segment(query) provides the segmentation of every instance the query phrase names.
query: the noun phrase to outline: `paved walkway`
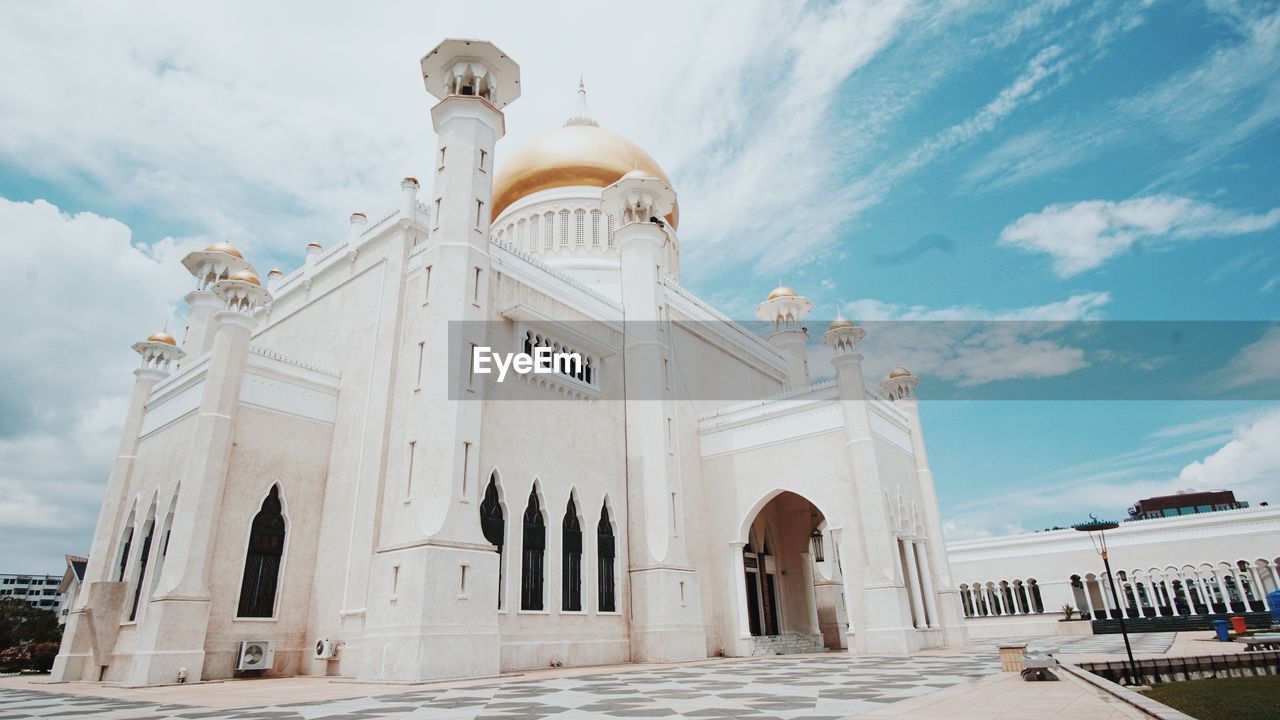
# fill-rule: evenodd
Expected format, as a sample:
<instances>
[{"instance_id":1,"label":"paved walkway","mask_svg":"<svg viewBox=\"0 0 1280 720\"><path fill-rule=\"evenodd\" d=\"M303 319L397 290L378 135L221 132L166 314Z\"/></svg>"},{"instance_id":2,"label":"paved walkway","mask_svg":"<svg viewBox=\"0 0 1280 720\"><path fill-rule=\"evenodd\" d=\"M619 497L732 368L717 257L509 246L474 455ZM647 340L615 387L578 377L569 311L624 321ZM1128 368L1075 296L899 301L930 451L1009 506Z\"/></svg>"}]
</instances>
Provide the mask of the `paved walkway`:
<instances>
[{"instance_id":1,"label":"paved walkway","mask_svg":"<svg viewBox=\"0 0 1280 720\"><path fill-rule=\"evenodd\" d=\"M850 717L871 718L1082 718L1109 720L1140 717L1133 709L1078 679L1067 677L1056 683L1026 683L1015 674L1001 673L994 644L922 653L910 657L833 654L705 661L688 664L542 670L504 678L411 685L364 684L333 678L294 678L238 681L134 689L87 683L51 684L41 678L0 678L0 720L23 718L83 718L105 720L180 718L225 718L231 720L370 720L374 718L412 718L416 720L497 720L503 718L569 720L597 720L632 717L833 720ZM1136 654L1203 654L1207 649L1196 633L1134 635ZM1030 645L1058 645L1064 654L1113 657L1124 648L1118 635L1093 637L1030 639Z\"/></svg>"}]
</instances>

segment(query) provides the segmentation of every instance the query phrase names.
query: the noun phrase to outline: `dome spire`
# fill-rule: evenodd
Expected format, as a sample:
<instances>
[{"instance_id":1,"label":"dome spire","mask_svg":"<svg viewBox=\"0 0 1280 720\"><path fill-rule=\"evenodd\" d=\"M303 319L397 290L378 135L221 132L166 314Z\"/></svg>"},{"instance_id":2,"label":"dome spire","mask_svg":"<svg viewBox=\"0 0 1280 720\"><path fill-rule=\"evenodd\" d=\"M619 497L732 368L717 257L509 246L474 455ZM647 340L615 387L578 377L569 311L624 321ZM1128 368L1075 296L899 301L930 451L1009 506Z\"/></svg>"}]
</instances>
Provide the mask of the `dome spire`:
<instances>
[{"instance_id":1,"label":"dome spire","mask_svg":"<svg viewBox=\"0 0 1280 720\"><path fill-rule=\"evenodd\" d=\"M577 92L577 99L575 113L566 121L565 126L583 125L588 126L598 127L598 124L592 116L587 103L584 79L581 75Z\"/></svg>"}]
</instances>

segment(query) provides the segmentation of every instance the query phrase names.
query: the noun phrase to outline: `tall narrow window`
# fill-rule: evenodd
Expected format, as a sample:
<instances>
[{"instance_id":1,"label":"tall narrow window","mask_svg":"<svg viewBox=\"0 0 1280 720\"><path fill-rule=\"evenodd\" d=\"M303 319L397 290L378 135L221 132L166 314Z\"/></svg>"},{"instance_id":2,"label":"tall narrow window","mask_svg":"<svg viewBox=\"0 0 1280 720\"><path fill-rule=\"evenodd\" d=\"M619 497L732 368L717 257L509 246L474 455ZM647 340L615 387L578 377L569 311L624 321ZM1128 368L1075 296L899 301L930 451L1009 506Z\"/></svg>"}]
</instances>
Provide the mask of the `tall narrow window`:
<instances>
[{"instance_id":1,"label":"tall narrow window","mask_svg":"<svg viewBox=\"0 0 1280 720\"><path fill-rule=\"evenodd\" d=\"M496 473L491 476L485 491L480 508L481 529L484 536L490 543L494 545L499 556L498 597L498 609L503 608L505 557L504 553L505 533L505 521L496 486Z\"/></svg>"},{"instance_id":2,"label":"tall narrow window","mask_svg":"<svg viewBox=\"0 0 1280 720\"><path fill-rule=\"evenodd\" d=\"M615 546L615 539L607 505L602 504L600 519L597 527L598 559L598 611L603 612L616 612L614 570Z\"/></svg>"},{"instance_id":3,"label":"tall narrow window","mask_svg":"<svg viewBox=\"0 0 1280 720\"><path fill-rule=\"evenodd\" d=\"M409 441L408 448L407 468L404 500L408 501L411 497L414 477L414 469L416 450L416 441Z\"/></svg>"},{"instance_id":4,"label":"tall narrow window","mask_svg":"<svg viewBox=\"0 0 1280 720\"><path fill-rule=\"evenodd\" d=\"M418 344L418 356L417 369L415 383L415 390L420 390L421 388L422 373L424 360L425 341L420 341Z\"/></svg>"},{"instance_id":5,"label":"tall narrow window","mask_svg":"<svg viewBox=\"0 0 1280 720\"><path fill-rule=\"evenodd\" d=\"M447 147L441 147L439 151L439 156L438 169L443 169L445 164L446 151Z\"/></svg>"},{"instance_id":6,"label":"tall narrow window","mask_svg":"<svg viewBox=\"0 0 1280 720\"><path fill-rule=\"evenodd\" d=\"M568 502L562 526L563 535L562 542L562 611L582 611L581 591L582 533L575 502L571 496Z\"/></svg>"},{"instance_id":7,"label":"tall narrow window","mask_svg":"<svg viewBox=\"0 0 1280 720\"><path fill-rule=\"evenodd\" d=\"M479 160L478 169L484 173L486 166L487 152L482 149L479 152Z\"/></svg>"},{"instance_id":8,"label":"tall narrow window","mask_svg":"<svg viewBox=\"0 0 1280 720\"><path fill-rule=\"evenodd\" d=\"M132 544L133 534L132 517L130 523L126 528L124 532L123 543L117 575L117 581L124 581L126 576L126 571Z\"/></svg>"},{"instance_id":9,"label":"tall narrow window","mask_svg":"<svg viewBox=\"0 0 1280 720\"><path fill-rule=\"evenodd\" d=\"M424 267L424 304L429 303L432 266L428 265Z\"/></svg>"},{"instance_id":10,"label":"tall narrow window","mask_svg":"<svg viewBox=\"0 0 1280 720\"><path fill-rule=\"evenodd\" d=\"M471 443L464 441L463 446L462 488L461 498L466 499L468 491L469 469L469 458Z\"/></svg>"},{"instance_id":11,"label":"tall narrow window","mask_svg":"<svg viewBox=\"0 0 1280 720\"><path fill-rule=\"evenodd\" d=\"M481 290L482 270L480 267L475 267L474 270L473 293L473 304L478 306L479 304Z\"/></svg>"},{"instance_id":12,"label":"tall narrow window","mask_svg":"<svg viewBox=\"0 0 1280 720\"><path fill-rule=\"evenodd\" d=\"M155 527L153 516L147 527L140 553L137 575L129 618L130 622L136 620L139 603L142 594Z\"/></svg>"},{"instance_id":13,"label":"tall narrow window","mask_svg":"<svg viewBox=\"0 0 1280 720\"><path fill-rule=\"evenodd\" d=\"M484 204L482 200L477 200L475 226L479 230L481 227L482 218L483 212Z\"/></svg>"},{"instance_id":14,"label":"tall narrow window","mask_svg":"<svg viewBox=\"0 0 1280 720\"><path fill-rule=\"evenodd\" d=\"M237 615L239 617L273 617L275 600L286 531L277 484L273 485L252 522Z\"/></svg>"},{"instance_id":15,"label":"tall narrow window","mask_svg":"<svg viewBox=\"0 0 1280 720\"><path fill-rule=\"evenodd\" d=\"M528 502L523 518L523 540L521 586L521 609L539 611L544 609L543 594L543 579L546 531L544 518L540 507L535 488L530 494Z\"/></svg>"}]
</instances>

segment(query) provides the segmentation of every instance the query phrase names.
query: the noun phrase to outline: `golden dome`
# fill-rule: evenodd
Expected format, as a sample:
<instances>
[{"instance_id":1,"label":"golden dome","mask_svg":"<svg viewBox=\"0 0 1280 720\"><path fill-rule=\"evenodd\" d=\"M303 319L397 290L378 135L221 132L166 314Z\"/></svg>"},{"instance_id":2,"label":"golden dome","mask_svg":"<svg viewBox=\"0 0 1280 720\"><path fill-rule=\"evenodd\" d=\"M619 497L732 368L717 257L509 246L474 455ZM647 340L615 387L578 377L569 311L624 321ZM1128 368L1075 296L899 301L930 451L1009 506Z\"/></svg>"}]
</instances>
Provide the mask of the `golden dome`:
<instances>
[{"instance_id":1,"label":"golden dome","mask_svg":"<svg viewBox=\"0 0 1280 720\"><path fill-rule=\"evenodd\" d=\"M323 249L320 243L313 241L307 244L307 248L309 249L313 248L318 249Z\"/></svg>"},{"instance_id":2,"label":"golden dome","mask_svg":"<svg viewBox=\"0 0 1280 720\"><path fill-rule=\"evenodd\" d=\"M272 268L268 273L269 276L282 276L284 272L278 268Z\"/></svg>"},{"instance_id":3,"label":"golden dome","mask_svg":"<svg viewBox=\"0 0 1280 720\"><path fill-rule=\"evenodd\" d=\"M231 255L237 258L243 259L241 252L234 246L226 242L216 242L209 245L205 248L205 252L220 252Z\"/></svg>"},{"instance_id":4,"label":"golden dome","mask_svg":"<svg viewBox=\"0 0 1280 720\"><path fill-rule=\"evenodd\" d=\"M248 270L243 270L232 274L228 278L229 280L246 282L260 287L260 280L256 274Z\"/></svg>"},{"instance_id":5,"label":"golden dome","mask_svg":"<svg viewBox=\"0 0 1280 720\"><path fill-rule=\"evenodd\" d=\"M177 343L175 338L164 330L152 334L146 338L146 342L157 342L176 347Z\"/></svg>"},{"instance_id":6,"label":"golden dome","mask_svg":"<svg viewBox=\"0 0 1280 720\"><path fill-rule=\"evenodd\" d=\"M892 379L911 376L911 372L905 368L901 367L896 367L890 372L888 377Z\"/></svg>"},{"instance_id":7,"label":"golden dome","mask_svg":"<svg viewBox=\"0 0 1280 720\"><path fill-rule=\"evenodd\" d=\"M851 321L842 317L838 317L829 324L828 331L845 328L851 328L855 325Z\"/></svg>"},{"instance_id":8,"label":"golden dome","mask_svg":"<svg viewBox=\"0 0 1280 720\"><path fill-rule=\"evenodd\" d=\"M779 286L770 292L766 300L772 300L784 297L798 297L798 294L791 288L784 286Z\"/></svg>"},{"instance_id":9,"label":"golden dome","mask_svg":"<svg viewBox=\"0 0 1280 720\"><path fill-rule=\"evenodd\" d=\"M652 157L636 144L609 131L590 124L571 124L542 135L517 152L504 162L495 179L493 193L493 219L519 199L540 191L556 188L578 186L605 188L627 173L639 169L671 185L669 178ZM678 227L678 204L666 218L673 228Z\"/></svg>"}]
</instances>

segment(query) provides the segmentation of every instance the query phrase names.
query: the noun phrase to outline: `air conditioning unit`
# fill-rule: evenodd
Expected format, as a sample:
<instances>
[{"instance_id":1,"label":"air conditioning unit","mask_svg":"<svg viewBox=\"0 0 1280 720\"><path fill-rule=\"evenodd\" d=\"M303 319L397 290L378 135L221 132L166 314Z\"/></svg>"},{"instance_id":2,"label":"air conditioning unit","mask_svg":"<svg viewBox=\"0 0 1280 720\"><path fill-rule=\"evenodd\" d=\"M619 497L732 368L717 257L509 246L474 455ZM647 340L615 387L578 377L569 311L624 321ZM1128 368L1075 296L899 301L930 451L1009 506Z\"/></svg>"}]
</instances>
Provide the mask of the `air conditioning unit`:
<instances>
[{"instance_id":1,"label":"air conditioning unit","mask_svg":"<svg viewBox=\"0 0 1280 720\"><path fill-rule=\"evenodd\" d=\"M315 659L320 660L331 660L336 658L338 651L338 642L325 638L317 641L315 645Z\"/></svg>"},{"instance_id":2,"label":"air conditioning unit","mask_svg":"<svg viewBox=\"0 0 1280 720\"><path fill-rule=\"evenodd\" d=\"M272 667L274 656L274 649L270 641L249 640L251 641L241 641L238 655L237 670L241 671L254 670L266 670Z\"/></svg>"}]
</instances>

